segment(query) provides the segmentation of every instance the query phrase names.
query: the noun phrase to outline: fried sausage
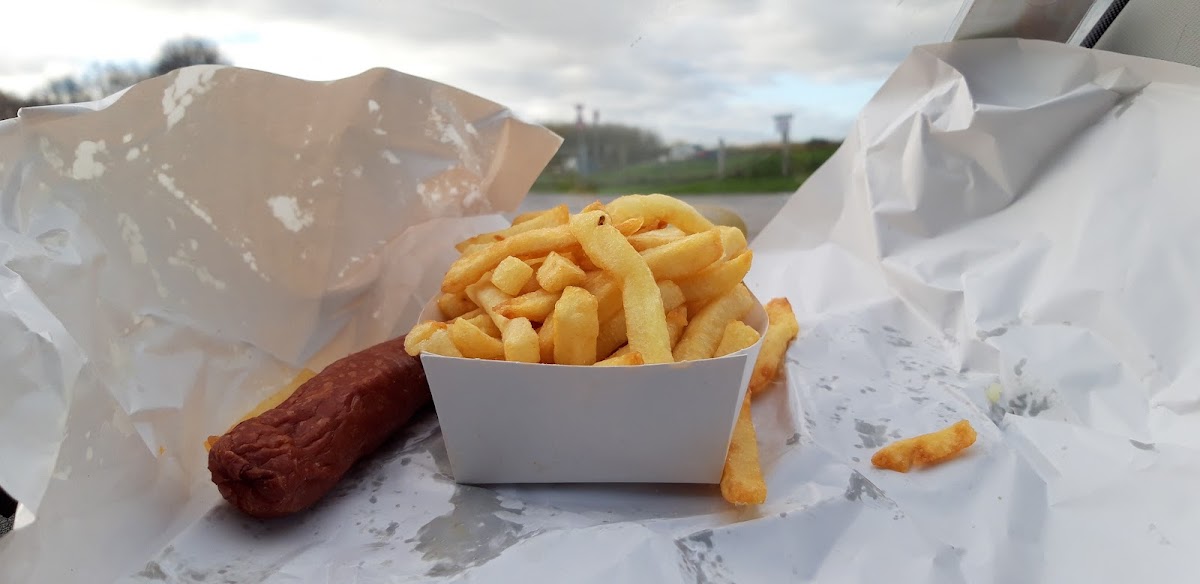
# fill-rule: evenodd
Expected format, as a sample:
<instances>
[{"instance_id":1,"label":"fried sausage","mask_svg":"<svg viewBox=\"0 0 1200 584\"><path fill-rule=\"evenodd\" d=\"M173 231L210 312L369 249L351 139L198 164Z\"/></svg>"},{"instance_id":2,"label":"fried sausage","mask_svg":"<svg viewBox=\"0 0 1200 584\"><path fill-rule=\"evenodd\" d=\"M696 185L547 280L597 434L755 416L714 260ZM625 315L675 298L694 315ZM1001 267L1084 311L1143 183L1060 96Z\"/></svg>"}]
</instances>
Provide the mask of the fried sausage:
<instances>
[{"instance_id":1,"label":"fried sausage","mask_svg":"<svg viewBox=\"0 0 1200 584\"><path fill-rule=\"evenodd\" d=\"M261 518L284 516L310 507L331 490L355 462L374 450L432 400L420 359L406 354L401 336L336 361L302 385L279 406L240 423L216 440L209 452L208 467L217 488L226 500L248 515Z\"/></svg>"}]
</instances>

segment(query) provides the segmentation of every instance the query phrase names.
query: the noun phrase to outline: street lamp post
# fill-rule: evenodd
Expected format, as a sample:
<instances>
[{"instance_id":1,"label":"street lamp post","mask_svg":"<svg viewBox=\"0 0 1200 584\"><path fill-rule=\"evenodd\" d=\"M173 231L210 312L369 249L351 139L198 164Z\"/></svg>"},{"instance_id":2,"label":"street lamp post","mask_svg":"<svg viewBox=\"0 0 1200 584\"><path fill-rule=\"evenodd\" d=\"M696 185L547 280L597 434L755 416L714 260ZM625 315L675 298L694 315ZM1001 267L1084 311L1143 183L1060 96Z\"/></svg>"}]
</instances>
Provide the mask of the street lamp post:
<instances>
[{"instance_id":1,"label":"street lamp post","mask_svg":"<svg viewBox=\"0 0 1200 584\"><path fill-rule=\"evenodd\" d=\"M585 130L584 116L583 112L584 108L584 103L576 104L577 116L577 134L578 138L577 147L577 168L580 175L586 176L588 163L587 158L587 150Z\"/></svg>"},{"instance_id":2,"label":"street lamp post","mask_svg":"<svg viewBox=\"0 0 1200 584\"><path fill-rule=\"evenodd\" d=\"M783 176L789 176L789 164L790 160L789 145L789 134L792 114L781 114L774 116L777 131L781 134L782 162L781 166Z\"/></svg>"}]
</instances>

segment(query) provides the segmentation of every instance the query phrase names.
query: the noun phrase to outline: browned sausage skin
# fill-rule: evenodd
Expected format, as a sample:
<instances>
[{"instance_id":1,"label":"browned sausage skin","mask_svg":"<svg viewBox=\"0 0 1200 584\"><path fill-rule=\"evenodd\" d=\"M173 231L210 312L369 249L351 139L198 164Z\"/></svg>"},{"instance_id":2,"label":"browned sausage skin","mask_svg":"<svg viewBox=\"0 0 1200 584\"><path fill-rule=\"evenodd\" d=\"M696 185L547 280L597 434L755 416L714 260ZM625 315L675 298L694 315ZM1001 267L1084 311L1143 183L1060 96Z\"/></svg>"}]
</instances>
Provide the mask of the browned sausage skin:
<instances>
[{"instance_id":1,"label":"browned sausage skin","mask_svg":"<svg viewBox=\"0 0 1200 584\"><path fill-rule=\"evenodd\" d=\"M281 517L310 507L331 490L354 463L374 450L432 400L420 359L406 354L401 336L336 361L301 386L280 405L239 424L217 440L209 452L208 466L214 482L225 500L249 515L262 518Z\"/></svg>"}]
</instances>

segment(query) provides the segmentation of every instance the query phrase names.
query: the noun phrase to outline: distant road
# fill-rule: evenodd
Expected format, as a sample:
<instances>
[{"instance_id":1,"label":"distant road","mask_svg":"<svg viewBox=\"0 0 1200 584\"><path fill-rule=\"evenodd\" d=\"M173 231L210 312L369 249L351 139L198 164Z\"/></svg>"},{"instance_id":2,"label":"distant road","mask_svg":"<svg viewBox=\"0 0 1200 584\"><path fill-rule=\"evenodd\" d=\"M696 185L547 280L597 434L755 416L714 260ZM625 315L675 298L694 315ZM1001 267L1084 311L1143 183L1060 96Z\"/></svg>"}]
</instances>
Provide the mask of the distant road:
<instances>
[{"instance_id":1,"label":"distant road","mask_svg":"<svg viewBox=\"0 0 1200 584\"><path fill-rule=\"evenodd\" d=\"M736 212L746 223L749 238L756 236L785 203L792 193L758 193L754 194L726 194L680 195L676 197L694 204L721 206ZM604 202L611 201L616 195L592 195L532 193L525 198L518 212L523 212L546 209L562 204L568 204L572 213L580 211L584 206L598 199Z\"/></svg>"}]
</instances>

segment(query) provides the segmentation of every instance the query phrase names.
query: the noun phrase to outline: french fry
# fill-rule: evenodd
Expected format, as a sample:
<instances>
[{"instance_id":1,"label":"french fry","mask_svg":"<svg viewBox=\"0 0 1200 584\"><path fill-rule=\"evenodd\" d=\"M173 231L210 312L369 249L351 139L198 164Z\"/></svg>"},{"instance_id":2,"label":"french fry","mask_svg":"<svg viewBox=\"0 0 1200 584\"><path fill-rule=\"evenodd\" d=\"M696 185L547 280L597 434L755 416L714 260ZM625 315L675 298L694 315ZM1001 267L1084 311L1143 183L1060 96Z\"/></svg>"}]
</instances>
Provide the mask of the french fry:
<instances>
[{"instance_id":1,"label":"french fry","mask_svg":"<svg viewBox=\"0 0 1200 584\"><path fill-rule=\"evenodd\" d=\"M462 357L461 353L454 344L450 338L447 328L443 328L436 331L427 339L420 344L418 353L422 352L451 357Z\"/></svg>"},{"instance_id":2,"label":"french fry","mask_svg":"<svg viewBox=\"0 0 1200 584\"><path fill-rule=\"evenodd\" d=\"M689 323L673 352L674 357L677 362L710 358L714 355L728 322L741 318L752 308L754 301L752 294L744 285L738 285L734 289L705 306Z\"/></svg>"},{"instance_id":3,"label":"french fry","mask_svg":"<svg viewBox=\"0 0 1200 584\"><path fill-rule=\"evenodd\" d=\"M487 334L469 320L455 320L447 329L452 341L463 357L471 358L497 360L505 357L504 346L499 340Z\"/></svg>"},{"instance_id":4,"label":"french fry","mask_svg":"<svg viewBox=\"0 0 1200 584\"><path fill-rule=\"evenodd\" d=\"M621 355L612 357L596 363L595 366L634 366L644 364L644 361L639 353L635 352L627 352Z\"/></svg>"},{"instance_id":5,"label":"french fry","mask_svg":"<svg viewBox=\"0 0 1200 584\"><path fill-rule=\"evenodd\" d=\"M560 205L551 209L542 212L538 212L527 219L520 222L515 221L511 226L505 229L476 236L456 244L456 249L461 253L469 253L469 249L478 244L491 244L511 237L518 234L536 229L565 225L570 217L569 208L565 205Z\"/></svg>"},{"instance_id":6,"label":"french fry","mask_svg":"<svg viewBox=\"0 0 1200 584\"><path fill-rule=\"evenodd\" d=\"M713 264L693 275L674 280L683 291L690 308L696 310L713 299L724 294L741 283L751 267L753 251L747 250L727 262L718 262Z\"/></svg>"},{"instance_id":7,"label":"french fry","mask_svg":"<svg viewBox=\"0 0 1200 584\"><path fill-rule=\"evenodd\" d=\"M458 317L475 309L475 305L463 292L457 293L444 293L438 297L437 304L442 313L443 317L447 319L453 319Z\"/></svg>"},{"instance_id":8,"label":"french fry","mask_svg":"<svg viewBox=\"0 0 1200 584\"><path fill-rule=\"evenodd\" d=\"M687 315L688 310L686 306L681 306L665 314L669 333L670 343L673 348L678 342L688 322ZM611 354L609 358L617 357L632 352L627 343Z\"/></svg>"},{"instance_id":9,"label":"french fry","mask_svg":"<svg viewBox=\"0 0 1200 584\"><path fill-rule=\"evenodd\" d=\"M554 328L553 312L543 323L541 327L538 331L540 362L546 364L554 364L554 344L553 340Z\"/></svg>"},{"instance_id":10,"label":"french fry","mask_svg":"<svg viewBox=\"0 0 1200 584\"><path fill-rule=\"evenodd\" d=\"M554 308L555 304L559 299L561 292L555 293L544 290L535 290L535 291L512 298L499 304L495 308L497 313L507 318L515 318L522 317L527 318L533 322L544 322Z\"/></svg>"},{"instance_id":11,"label":"french fry","mask_svg":"<svg viewBox=\"0 0 1200 584\"><path fill-rule=\"evenodd\" d=\"M481 308L476 307L476 308L455 318L471 319L481 315L486 315L486 312Z\"/></svg>"},{"instance_id":12,"label":"french fry","mask_svg":"<svg viewBox=\"0 0 1200 584\"><path fill-rule=\"evenodd\" d=\"M673 280L679 278L684 278L695 274L722 258L723 252L720 231L714 229L705 232L694 234L673 242L653 248L640 254L656 278Z\"/></svg>"},{"instance_id":13,"label":"french fry","mask_svg":"<svg viewBox=\"0 0 1200 584\"><path fill-rule=\"evenodd\" d=\"M521 289L518 295L522 295L527 294L538 291L542 289L538 282L537 282L536 278L530 278Z\"/></svg>"},{"instance_id":14,"label":"french fry","mask_svg":"<svg viewBox=\"0 0 1200 584\"><path fill-rule=\"evenodd\" d=\"M491 277L492 284L506 294L512 296L518 295L527 282L532 278L535 270L523 261L513 256L509 256L500 262L494 270Z\"/></svg>"},{"instance_id":15,"label":"french fry","mask_svg":"<svg viewBox=\"0 0 1200 584\"><path fill-rule=\"evenodd\" d=\"M420 352L420 346L436 332L443 329L447 328L446 323L434 321L425 321L414 326L407 335L404 342L405 351L411 356L417 356Z\"/></svg>"},{"instance_id":16,"label":"french fry","mask_svg":"<svg viewBox=\"0 0 1200 584\"><path fill-rule=\"evenodd\" d=\"M538 336L528 319L522 318L516 318L511 320L505 331L503 342L504 360L516 362L538 363L540 359L540 351L538 343Z\"/></svg>"},{"instance_id":17,"label":"french fry","mask_svg":"<svg viewBox=\"0 0 1200 584\"><path fill-rule=\"evenodd\" d=\"M573 245L576 241L568 225L536 229L517 234L472 253L460 257L451 264L442 282L442 292L460 292L472 283L477 282L484 274L493 269L504 259L509 256L525 257L541 255Z\"/></svg>"},{"instance_id":18,"label":"french fry","mask_svg":"<svg viewBox=\"0 0 1200 584\"><path fill-rule=\"evenodd\" d=\"M624 236L628 237L638 232L644 223L644 219L637 217L630 218L616 224L615 226L617 231Z\"/></svg>"},{"instance_id":19,"label":"french fry","mask_svg":"<svg viewBox=\"0 0 1200 584\"><path fill-rule=\"evenodd\" d=\"M571 260L566 257L555 252L551 252L537 270L536 279L541 288L549 292L560 292L568 286L579 286L583 284L587 277L584 271Z\"/></svg>"},{"instance_id":20,"label":"french fry","mask_svg":"<svg viewBox=\"0 0 1200 584\"><path fill-rule=\"evenodd\" d=\"M509 319L495 311L497 307L512 298L503 293L490 282L490 275L485 275L481 280L469 286L466 291L469 297L486 312L502 335L508 323Z\"/></svg>"},{"instance_id":21,"label":"french fry","mask_svg":"<svg viewBox=\"0 0 1200 584\"><path fill-rule=\"evenodd\" d=\"M747 249L748 243L744 232L735 227L729 226L718 226L716 229L720 232L722 244L724 252L722 259L729 260L735 257Z\"/></svg>"},{"instance_id":22,"label":"french fry","mask_svg":"<svg viewBox=\"0 0 1200 584\"><path fill-rule=\"evenodd\" d=\"M871 460L874 467L906 473L915 465L930 465L949 459L975 443L977 436L976 432L967 420L962 420L946 428L930 433L900 440L884 446L873 455Z\"/></svg>"},{"instance_id":23,"label":"french fry","mask_svg":"<svg viewBox=\"0 0 1200 584\"><path fill-rule=\"evenodd\" d=\"M606 205L605 209L615 223L619 223L633 217L640 217L647 223L655 223L662 221L675 226L687 233L697 233L713 229L714 225L694 208L683 201L659 194L629 195L618 198Z\"/></svg>"},{"instance_id":24,"label":"french fry","mask_svg":"<svg viewBox=\"0 0 1200 584\"><path fill-rule=\"evenodd\" d=\"M751 413L750 396L746 393L735 425L720 484L720 488L723 498L734 505L759 505L766 501L767 489L759 460L757 437Z\"/></svg>"},{"instance_id":25,"label":"french fry","mask_svg":"<svg viewBox=\"0 0 1200 584\"><path fill-rule=\"evenodd\" d=\"M601 321L611 319L622 310L622 291L617 279L606 272L598 271L589 274L582 286L596 296L598 304L598 314Z\"/></svg>"},{"instance_id":26,"label":"french fry","mask_svg":"<svg viewBox=\"0 0 1200 584\"><path fill-rule=\"evenodd\" d=\"M586 255L609 275L621 282L622 303L627 319L638 323L629 336L631 350L641 353L645 362L651 364L672 362L669 339L660 291L646 262L615 228L610 225L607 217L601 212L591 212L574 216L569 224L572 234L582 246Z\"/></svg>"},{"instance_id":27,"label":"french fry","mask_svg":"<svg viewBox=\"0 0 1200 584\"><path fill-rule=\"evenodd\" d=\"M596 347L599 325L597 314L597 301L591 293L582 288L573 286L565 289L554 308L553 350L555 363L563 365L593 365L596 361Z\"/></svg>"},{"instance_id":28,"label":"french fry","mask_svg":"<svg viewBox=\"0 0 1200 584\"><path fill-rule=\"evenodd\" d=\"M468 318L460 317L455 321L464 320L469 322L477 328L493 338L500 338L501 334L500 331L491 317L480 309L480 314Z\"/></svg>"},{"instance_id":29,"label":"french fry","mask_svg":"<svg viewBox=\"0 0 1200 584\"><path fill-rule=\"evenodd\" d=\"M669 312L685 304L686 300L681 288L671 280L662 280L657 282L663 302L664 311Z\"/></svg>"},{"instance_id":30,"label":"french fry","mask_svg":"<svg viewBox=\"0 0 1200 584\"><path fill-rule=\"evenodd\" d=\"M681 230L673 226L666 227L634 234L627 239L633 247L640 252L653 248L677 241L687 235Z\"/></svg>"},{"instance_id":31,"label":"french fry","mask_svg":"<svg viewBox=\"0 0 1200 584\"><path fill-rule=\"evenodd\" d=\"M520 214L515 217L512 222L513 225L524 223L546 214L557 212L559 208L566 205L561 206L548 209L535 211L531 211ZM569 216L569 208L568 210L568 218Z\"/></svg>"},{"instance_id":32,"label":"french fry","mask_svg":"<svg viewBox=\"0 0 1200 584\"><path fill-rule=\"evenodd\" d=\"M760 335L755 329L740 321L735 320L727 325L713 357L722 357L742 350L752 346L758 341Z\"/></svg>"},{"instance_id":33,"label":"french fry","mask_svg":"<svg viewBox=\"0 0 1200 584\"><path fill-rule=\"evenodd\" d=\"M624 310L620 311L610 319L601 321L599 334L597 340L597 359L602 359L607 355L612 355L617 348L626 343L627 339L627 331ZM671 281L662 281L658 284L663 303L664 313L671 311L683 305L684 301L681 289Z\"/></svg>"},{"instance_id":34,"label":"french fry","mask_svg":"<svg viewBox=\"0 0 1200 584\"><path fill-rule=\"evenodd\" d=\"M667 313L666 317L669 333L671 345L673 349L678 343L688 323L688 308L685 306L681 306Z\"/></svg>"},{"instance_id":35,"label":"french fry","mask_svg":"<svg viewBox=\"0 0 1200 584\"><path fill-rule=\"evenodd\" d=\"M791 306L786 298L776 298L768 302L765 308L768 316L769 325L752 373L749 389L751 393L758 394L770 386L777 376L789 343L793 339L798 335L799 326Z\"/></svg>"}]
</instances>

